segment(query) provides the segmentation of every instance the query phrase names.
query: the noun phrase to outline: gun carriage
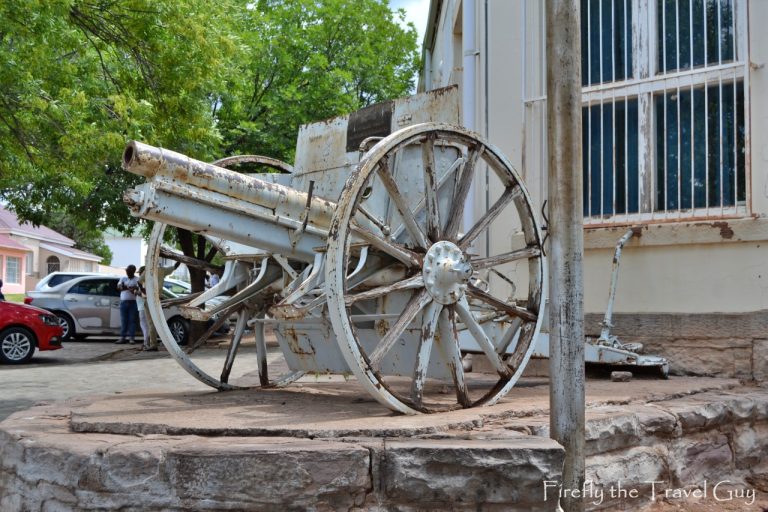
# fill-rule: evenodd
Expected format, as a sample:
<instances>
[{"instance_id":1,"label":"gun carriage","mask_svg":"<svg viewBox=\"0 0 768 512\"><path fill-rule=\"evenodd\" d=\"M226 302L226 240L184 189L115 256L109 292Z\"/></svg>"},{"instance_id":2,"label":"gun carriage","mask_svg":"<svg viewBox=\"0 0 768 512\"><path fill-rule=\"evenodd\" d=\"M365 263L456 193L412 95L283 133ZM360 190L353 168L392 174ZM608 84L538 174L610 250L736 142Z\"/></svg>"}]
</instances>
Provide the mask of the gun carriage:
<instances>
[{"instance_id":1,"label":"gun carriage","mask_svg":"<svg viewBox=\"0 0 768 512\"><path fill-rule=\"evenodd\" d=\"M223 361L196 363L188 354L200 341L183 350L163 321L157 279L148 278L148 309L166 348L185 370L204 383L221 390L255 386L266 388L284 386L307 373L352 375L380 403L403 413L430 412L495 403L513 387L525 368L541 325L546 283L542 239L529 195L519 175L501 152L477 134L454 125L458 112L455 90L447 90L375 107L353 115L307 126L300 132L295 167L266 157L240 156L207 163L138 142L128 143L123 156L124 170L143 176L147 182L125 193L124 199L132 214L155 222L146 261L150 275L158 273L166 224L203 234L221 250L226 261L220 283L200 295L186 298L182 308L187 319L217 319L206 335L231 316L237 317ZM484 179L493 186L490 208L475 217L472 204L474 185ZM245 161L269 167L280 172L244 174L226 168ZM270 323L284 358L274 371L275 351L267 347L264 328ZM466 355L473 354L487 362L491 373L468 372ZM487 233L499 222L508 235L502 244L492 243ZM360 117L373 117L379 129L353 130ZM231 378L235 360L250 372L240 383ZM242 341L251 330L255 337L255 359ZM202 306L218 295L216 307Z\"/></svg>"}]
</instances>

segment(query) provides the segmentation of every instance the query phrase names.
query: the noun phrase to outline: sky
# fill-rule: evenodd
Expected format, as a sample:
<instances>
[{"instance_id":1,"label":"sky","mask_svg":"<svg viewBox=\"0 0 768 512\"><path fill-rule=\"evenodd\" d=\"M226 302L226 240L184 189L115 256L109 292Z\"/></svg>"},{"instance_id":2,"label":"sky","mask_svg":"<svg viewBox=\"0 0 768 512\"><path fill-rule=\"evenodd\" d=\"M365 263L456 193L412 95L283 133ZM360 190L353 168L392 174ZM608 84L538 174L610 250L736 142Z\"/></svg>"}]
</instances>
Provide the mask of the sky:
<instances>
[{"instance_id":1,"label":"sky","mask_svg":"<svg viewBox=\"0 0 768 512\"><path fill-rule=\"evenodd\" d=\"M406 21L414 23L418 33L418 46L422 46L424 34L426 27L429 9L430 0L389 0L390 7L394 10L402 8L406 11Z\"/></svg>"}]
</instances>

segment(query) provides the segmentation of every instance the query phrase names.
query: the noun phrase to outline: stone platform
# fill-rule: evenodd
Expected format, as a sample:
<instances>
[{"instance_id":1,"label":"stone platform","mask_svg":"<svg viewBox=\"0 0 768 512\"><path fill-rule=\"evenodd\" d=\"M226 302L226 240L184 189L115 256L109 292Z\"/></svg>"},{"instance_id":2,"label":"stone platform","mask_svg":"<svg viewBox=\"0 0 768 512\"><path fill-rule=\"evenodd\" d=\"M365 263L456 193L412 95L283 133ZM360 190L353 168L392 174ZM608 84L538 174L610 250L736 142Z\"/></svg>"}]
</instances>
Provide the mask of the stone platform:
<instances>
[{"instance_id":1,"label":"stone platform","mask_svg":"<svg viewBox=\"0 0 768 512\"><path fill-rule=\"evenodd\" d=\"M283 390L167 393L149 390L77 399L34 407L15 414L0 424L0 510L118 509L123 510L557 510L557 493L550 487L545 495L545 482L560 480L563 449L548 438L548 388L544 379L525 379L497 406L422 416L396 416L374 401L355 383L311 378ZM589 509L640 510L654 498L668 500L664 490L699 488L713 482L730 479L730 488L755 491L754 502L734 501L732 510L762 510L768 498L768 389L724 379L674 378L668 381L636 380L627 383L587 382L587 479L593 483L587 501ZM637 491L637 497L610 497L610 490L618 484Z\"/></svg>"}]
</instances>

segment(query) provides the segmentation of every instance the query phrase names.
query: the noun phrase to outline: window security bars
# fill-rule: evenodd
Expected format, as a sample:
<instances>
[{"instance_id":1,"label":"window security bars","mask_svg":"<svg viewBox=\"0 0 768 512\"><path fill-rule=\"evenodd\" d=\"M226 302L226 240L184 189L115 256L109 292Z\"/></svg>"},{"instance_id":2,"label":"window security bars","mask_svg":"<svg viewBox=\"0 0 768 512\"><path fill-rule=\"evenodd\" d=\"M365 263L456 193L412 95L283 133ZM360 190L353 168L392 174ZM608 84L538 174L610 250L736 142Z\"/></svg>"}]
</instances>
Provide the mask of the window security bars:
<instances>
[{"instance_id":1,"label":"window security bars","mask_svg":"<svg viewBox=\"0 0 768 512\"><path fill-rule=\"evenodd\" d=\"M747 214L748 108L745 29L745 3L741 0L582 0L582 41L584 208L585 224L601 224L631 221L718 217L743 215Z\"/></svg>"}]
</instances>

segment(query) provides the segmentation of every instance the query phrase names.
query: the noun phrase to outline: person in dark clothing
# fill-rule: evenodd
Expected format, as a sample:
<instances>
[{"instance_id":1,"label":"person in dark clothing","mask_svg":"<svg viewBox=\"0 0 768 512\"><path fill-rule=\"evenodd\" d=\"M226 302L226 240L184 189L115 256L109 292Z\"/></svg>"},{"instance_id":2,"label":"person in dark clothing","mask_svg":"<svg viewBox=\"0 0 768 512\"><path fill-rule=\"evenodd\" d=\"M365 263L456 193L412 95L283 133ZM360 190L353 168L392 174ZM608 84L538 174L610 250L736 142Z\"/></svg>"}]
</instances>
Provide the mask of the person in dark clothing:
<instances>
[{"instance_id":1,"label":"person in dark clothing","mask_svg":"<svg viewBox=\"0 0 768 512\"><path fill-rule=\"evenodd\" d=\"M2 290L3 282L1 278L0 280L0 301L4 301L5 299L5 297L3 293L2 294Z\"/></svg>"}]
</instances>

